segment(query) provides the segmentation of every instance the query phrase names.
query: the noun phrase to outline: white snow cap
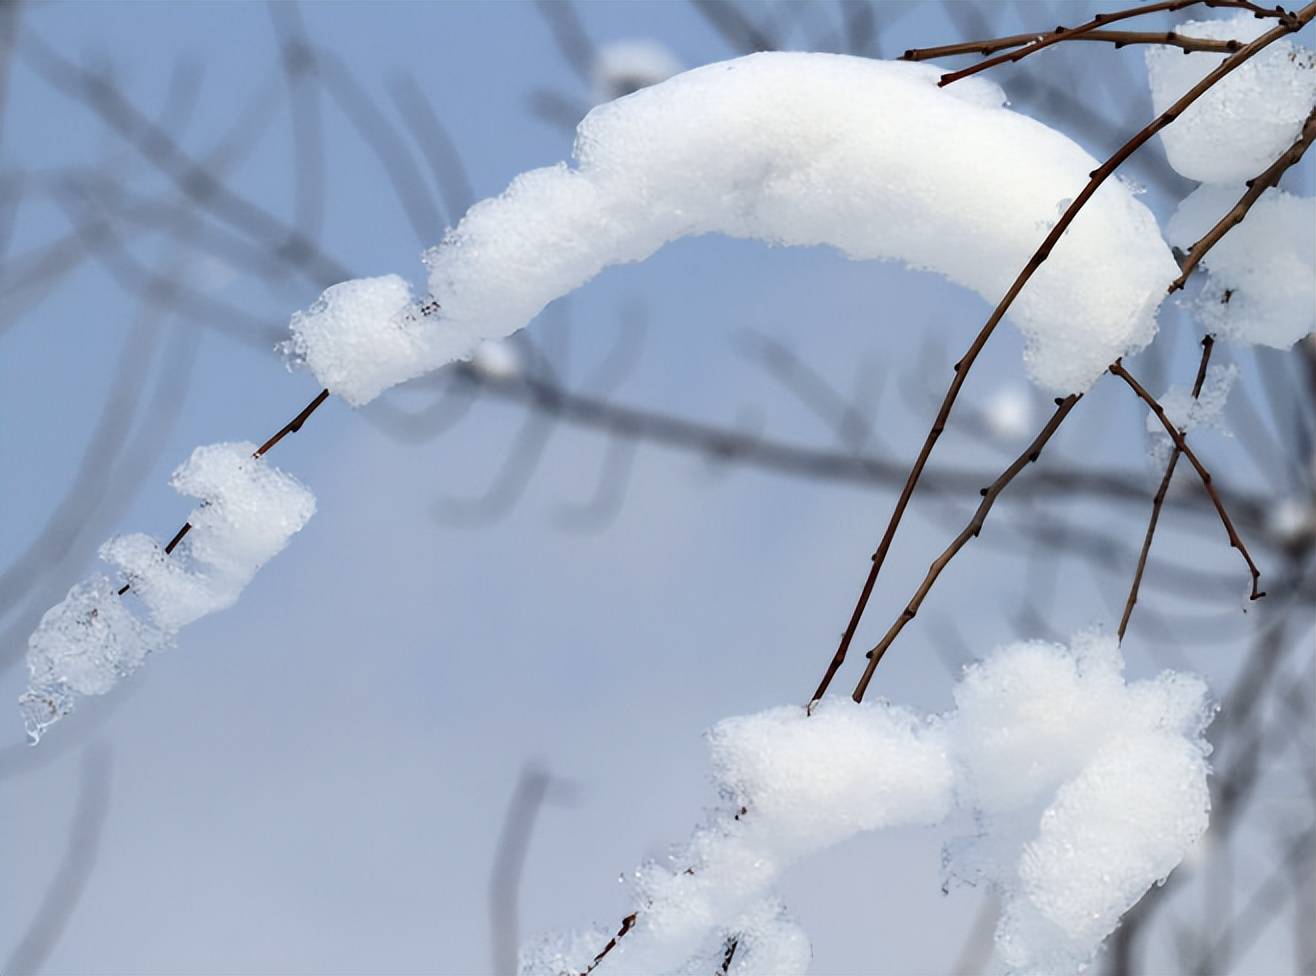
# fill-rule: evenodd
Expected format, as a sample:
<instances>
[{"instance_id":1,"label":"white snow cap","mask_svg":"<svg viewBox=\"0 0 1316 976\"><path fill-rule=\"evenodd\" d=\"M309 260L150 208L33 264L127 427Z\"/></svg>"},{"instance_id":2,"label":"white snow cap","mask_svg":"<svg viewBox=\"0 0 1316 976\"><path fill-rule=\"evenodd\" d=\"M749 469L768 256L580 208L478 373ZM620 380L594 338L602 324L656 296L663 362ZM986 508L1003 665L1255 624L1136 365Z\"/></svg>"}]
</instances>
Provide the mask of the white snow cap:
<instances>
[{"instance_id":1,"label":"white snow cap","mask_svg":"<svg viewBox=\"0 0 1316 976\"><path fill-rule=\"evenodd\" d=\"M890 705L825 699L810 716L796 706L725 720L710 733L715 778L726 807L665 862L645 864L633 877L637 913L634 925L598 965L598 974L715 972L728 940L744 938L746 953L732 973L803 974L810 957L807 939L776 903L771 891L789 864L861 833L899 825L938 825L958 806L977 831L948 843L945 863L953 877L1000 888L1005 904L996 937L1000 960L1011 973L1079 973L1126 910L1180 862L1205 830L1209 803L1204 728L1211 714L1201 680L1168 672L1153 680L1125 683L1116 640L1088 634L1068 647L1037 642L1007 645L965 672L955 691L956 709L942 716L924 716ZM522 973L582 972L613 932L536 941L522 956Z\"/></svg>"},{"instance_id":2,"label":"white snow cap","mask_svg":"<svg viewBox=\"0 0 1316 976\"><path fill-rule=\"evenodd\" d=\"M610 265L643 260L671 240L711 232L787 245L831 245L853 259L888 259L939 272L996 304L1098 163L1065 135L1005 108L1000 87L979 77L938 89L939 71L926 65L827 54L763 53L692 70L593 110L578 127L574 168L562 164L521 174L501 196L478 203L427 257L430 293L442 308L428 318L408 313L409 299L398 279L377 279L329 290L318 306L294 319L292 349L329 388L355 404L472 351L481 339L505 337ZM1150 212L1117 180L1099 189L1012 306L1010 317L1028 339L1027 362L1032 377L1050 392L1085 390L1114 359L1142 348L1155 334L1155 311L1177 269Z\"/></svg>"},{"instance_id":3,"label":"white snow cap","mask_svg":"<svg viewBox=\"0 0 1316 976\"><path fill-rule=\"evenodd\" d=\"M1187 178L1206 183L1232 183L1246 181L1261 172L1295 141L1316 99L1316 59L1310 49L1281 38L1237 68L1188 107L1181 116L1160 132L1171 167ZM1154 111L1160 115L1228 56L1205 52L1185 53L1171 46L1148 46L1146 59ZM1185 22L1174 29L1190 37L1248 42L1275 26L1275 20L1241 12L1229 18Z\"/></svg>"},{"instance_id":4,"label":"white snow cap","mask_svg":"<svg viewBox=\"0 0 1316 976\"><path fill-rule=\"evenodd\" d=\"M1011 972L1059 974L1081 972L1127 910L1178 865L1206 829L1209 804L1204 729L1212 714L1204 683L1195 677L1167 672L1155 679L1127 684L1122 675L1123 660L1113 637L1077 637L1069 647L1038 642L1011 644L967 671L955 691L957 710L949 721L961 806L974 812L979 834L953 842L947 849L947 868L954 877L998 886L1005 900L995 939L1000 958Z\"/></svg>"},{"instance_id":5,"label":"white snow cap","mask_svg":"<svg viewBox=\"0 0 1316 976\"><path fill-rule=\"evenodd\" d=\"M1194 304L1194 311L1206 331L1227 339L1285 349L1316 330L1316 198L1296 196L1272 187L1259 196L1242 223L1231 228L1201 260L1209 275ZM1240 185L1203 185L1184 199L1167 225L1167 237L1173 245L1186 249L1198 240L1239 201L1247 188Z\"/></svg>"},{"instance_id":6,"label":"white snow cap","mask_svg":"<svg viewBox=\"0 0 1316 976\"><path fill-rule=\"evenodd\" d=\"M47 726L72 710L78 695L103 694L142 664L147 655L168 646L183 626L233 604L259 567L279 552L315 511L314 496L296 480L252 456L254 443L226 443L200 447L175 471L171 483L178 492L202 501L189 517L190 530L170 556L156 539L140 534L113 537L100 548L101 558L119 569L132 590L123 596L105 575L75 586L64 601L47 611L28 643L29 691L19 699L29 734L37 740ZM137 617L130 606L136 602L145 612Z\"/></svg>"}]
</instances>

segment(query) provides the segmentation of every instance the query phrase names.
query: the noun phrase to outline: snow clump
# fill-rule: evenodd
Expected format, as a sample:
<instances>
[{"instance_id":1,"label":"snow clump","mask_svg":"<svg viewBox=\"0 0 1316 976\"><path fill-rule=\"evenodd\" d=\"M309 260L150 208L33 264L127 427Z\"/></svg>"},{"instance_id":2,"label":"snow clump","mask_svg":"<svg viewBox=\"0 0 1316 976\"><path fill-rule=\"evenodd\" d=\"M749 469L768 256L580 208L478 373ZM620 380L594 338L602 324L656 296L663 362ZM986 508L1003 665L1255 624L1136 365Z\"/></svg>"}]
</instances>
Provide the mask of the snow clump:
<instances>
[{"instance_id":1,"label":"snow clump","mask_svg":"<svg viewBox=\"0 0 1316 976\"><path fill-rule=\"evenodd\" d=\"M1238 67L1200 97L1160 133L1171 166L1184 177L1204 183L1240 183L1257 175L1294 143L1316 99L1316 57L1310 49L1281 38ZM1163 113L1229 55L1206 52L1185 53L1173 46L1149 46L1145 54L1154 112ZM1241 12L1230 18L1186 22L1175 28L1178 33L1197 38L1249 42L1276 25L1273 20Z\"/></svg>"},{"instance_id":2,"label":"snow clump","mask_svg":"<svg viewBox=\"0 0 1316 976\"><path fill-rule=\"evenodd\" d=\"M393 276L334 285L314 308L293 318L289 353L309 366L323 385L359 406L389 387L471 354L481 340L504 338L524 326L546 306L614 264L642 261L678 237L715 233L785 245L831 245L852 259L900 261L913 268L933 270L997 303L1056 220L1058 205L1077 196L1098 162L1067 136L1008 108L997 84L976 76L942 90L935 67L838 55L771 52L701 67L592 110L577 129L574 168L564 163L524 173L500 196L478 203L427 257L430 314L420 314L403 281ZM1155 332L1155 312L1177 268L1150 211L1116 180L1098 190L1011 307L1010 318L1026 337L1026 363L1033 378L1051 393L1086 390L1115 358L1145 347Z\"/></svg>"},{"instance_id":3,"label":"snow clump","mask_svg":"<svg viewBox=\"0 0 1316 976\"><path fill-rule=\"evenodd\" d=\"M790 706L723 721L709 733L714 773L725 806L671 860L644 865L631 879L637 907L632 927L598 963L598 974L706 972L732 942L760 947L762 966L749 951L732 973L805 973L810 957L807 939L776 902L773 892L782 872L795 862L863 832L901 825L945 826L951 837L944 856L950 877L999 889L1004 907L996 934L997 956L1009 972L1077 973L1085 967L1126 911L1182 861L1206 829L1209 804L1204 729L1212 714L1203 681L1168 671L1151 680L1126 683L1115 639L1086 634L1066 646L1036 642L1010 644L966 671L954 690L955 710L927 717L892 705L825 699L811 713ZM521 957L524 974L583 970L614 933L540 940Z\"/></svg>"},{"instance_id":4,"label":"snow clump","mask_svg":"<svg viewBox=\"0 0 1316 976\"><path fill-rule=\"evenodd\" d=\"M188 518L189 530L170 555L156 539L139 533L112 538L100 548L101 558L118 569L131 590L123 595L104 574L73 587L64 601L47 611L28 643L29 690L19 699L28 733L35 742L49 725L73 710L78 696L103 694L140 666L148 654L169 646L181 628L199 618L232 605L260 566L276 555L315 512L315 499L307 488L254 455L254 443L223 443L199 447L174 473L170 484L181 494L201 500Z\"/></svg>"}]
</instances>

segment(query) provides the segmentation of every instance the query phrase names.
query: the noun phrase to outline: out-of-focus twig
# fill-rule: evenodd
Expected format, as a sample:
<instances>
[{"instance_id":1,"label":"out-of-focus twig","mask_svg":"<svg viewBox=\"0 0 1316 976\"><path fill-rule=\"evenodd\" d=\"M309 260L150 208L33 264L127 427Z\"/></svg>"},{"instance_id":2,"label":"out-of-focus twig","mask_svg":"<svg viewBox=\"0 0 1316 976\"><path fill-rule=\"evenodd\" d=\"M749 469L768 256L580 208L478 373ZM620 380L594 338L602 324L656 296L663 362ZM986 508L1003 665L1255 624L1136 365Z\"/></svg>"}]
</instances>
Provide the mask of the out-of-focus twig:
<instances>
[{"instance_id":1,"label":"out-of-focus twig","mask_svg":"<svg viewBox=\"0 0 1316 976\"><path fill-rule=\"evenodd\" d=\"M109 747L95 743L84 751L81 766L81 783L67 847L56 874L40 901L35 916L7 961L4 972L15 975L35 973L44 965L71 921L96 863L109 804L112 758Z\"/></svg>"}]
</instances>

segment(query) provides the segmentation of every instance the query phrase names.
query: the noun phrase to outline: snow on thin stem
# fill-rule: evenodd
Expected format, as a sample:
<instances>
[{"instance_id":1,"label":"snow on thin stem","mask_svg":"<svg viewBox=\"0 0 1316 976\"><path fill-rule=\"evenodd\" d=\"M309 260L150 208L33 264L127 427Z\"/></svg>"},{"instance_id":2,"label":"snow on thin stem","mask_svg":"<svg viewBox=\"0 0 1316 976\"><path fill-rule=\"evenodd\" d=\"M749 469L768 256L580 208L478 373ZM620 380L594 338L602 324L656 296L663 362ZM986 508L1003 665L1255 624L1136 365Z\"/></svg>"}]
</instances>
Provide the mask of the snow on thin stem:
<instances>
[{"instance_id":1,"label":"snow on thin stem","mask_svg":"<svg viewBox=\"0 0 1316 976\"><path fill-rule=\"evenodd\" d=\"M126 583L115 588L103 574L73 587L63 601L46 612L28 642L29 690L18 699L30 739L35 745L46 728L74 709L79 696L104 694L141 665L148 655L170 646L180 629L199 618L232 605L260 566L278 553L315 512L315 498L302 484L265 463L263 456L289 434L297 431L330 394L324 389L307 406L262 444L218 444L197 448L188 461L175 471L172 482L178 492L201 500L191 515L165 546L143 534L114 537L100 548L101 559L118 567ZM129 590L139 597L137 611L129 605ZM184 556L172 556L182 545Z\"/></svg>"},{"instance_id":2,"label":"snow on thin stem","mask_svg":"<svg viewBox=\"0 0 1316 976\"><path fill-rule=\"evenodd\" d=\"M1057 410L1024 451L1002 473L990 486L981 490L982 501L967 525L942 553L932 563L923 582L884 636L867 654L868 662L852 696L856 702L862 702L875 670L884 654L907 624L913 619L942 571L968 542L979 535L990 511L1000 493L1028 465L1037 461L1042 450L1080 399L1082 395L1072 395L1064 398L1057 398Z\"/></svg>"},{"instance_id":3,"label":"snow on thin stem","mask_svg":"<svg viewBox=\"0 0 1316 976\"><path fill-rule=\"evenodd\" d=\"M252 454L252 459L259 459L281 441L288 434L297 432L314 411L330 396L329 390L324 389L299 413L255 450ZM191 522L185 522L163 548L165 556L171 555L179 544L193 528ZM119 596L125 595L131 588L131 583L126 583L116 591Z\"/></svg>"},{"instance_id":4,"label":"snow on thin stem","mask_svg":"<svg viewBox=\"0 0 1316 976\"><path fill-rule=\"evenodd\" d=\"M901 520L934 447L947 421L970 368L1010 306L1074 219L1104 181L1130 156L1154 135L1172 123L1184 110L1234 70L1271 44L1300 28L1316 16L1316 1L1291 18L1286 18L1276 27L1252 41L1226 59L1115 152L1108 160L1092 172L1088 183L1073 201L1026 265L954 368L954 375L935 419L898 499L881 541L872 557L872 564L840 643L813 696L813 701L822 698L845 659Z\"/></svg>"},{"instance_id":5,"label":"snow on thin stem","mask_svg":"<svg viewBox=\"0 0 1316 976\"><path fill-rule=\"evenodd\" d=\"M964 672L954 689L955 709L942 715L923 715L887 704L822 701L812 715L791 706L725 720L708 734L723 809L698 828L674 862L649 862L633 875L634 896L640 907L592 961L579 937L543 938L522 953L522 974L605 971L616 974L714 971L730 944L765 956L728 969L734 973L804 973L810 958L806 939L773 905L772 891L791 864L861 834L901 826L943 830L946 884L988 885L1003 898L994 943L1009 972L1082 972L1123 913L1177 866L1205 830L1209 801L1204 729L1214 712L1201 679L1168 671L1151 680L1127 682L1117 642L1109 637L1080 633L1069 646L1025 641L1001 647Z\"/></svg>"},{"instance_id":6,"label":"snow on thin stem","mask_svg":"<svg viewBox=\"0 0 1316 976\"><path fill-rule=\"evenodd\" d=\"M1231 230L1243 221L1251 209L1267 190L1276 187L1285 172L1300 161L1316 139L1316 107L1313 107L1304 124L1298 140L1259 175L1246 182L1247 189L1235 205L1205 234L1189 247L1181 264L1181 274L1169 287L1170 292L1182 289L1188 278L1209 251Z\"/></svg>"},{"instance_id":7,"label":"snow on thin stem","mask_svg":"<svg viewBox=\"0 0 1316 976\"><path fill-rule=\"evenodd\" d=\"M1186 438L1169 417L1160 402L1154 397L1118 361L1110 366L1110 372L1124 381L1140 399L1146 403L1174 442L1175 448L1187 458L1197 472L1219 516L1227 534L1231 547L1237 549L1245 562L1251 575L1250 601L1259 599L1266 594L1259 589L1260 571L1233 523L1224 504L1214 486L1209 472L1188 444Z\"/></svg>"},{"instance_id":8,"label":"snow on thin stem","mask_svg":"<svg viewBox=\"0 0 1316 976\"><path fill-rule=\"evenodd\" d=\"M1118 640L1122 643L1138 596L1148 557L1161 512L1173 475L1182 452L1176 443L1172 449L1160 484L1154 497L1150 516L1129 592L1118 629ZM1206 335L1202 342L1202 353L1191 396L1196 400L1201 394L1215 340L1211 335Z\"/></svg>"},{"instance_id":9,"label":"snow on thin stem","mask_svg":"<svg viewBox=\"0 0 1316 976\"><path fill-rule=\"evenodd\" d=\"M1278 17L1283 15L1277 10L1266 11L1242 0L1163 0L1159 2L1129 8L1112 13L1098 13L1090 21L1073 28L1058 27L1051 31L1033 35L1031 40L1018 49L986 59L968 67L943 75L939 84L946 85L1006 62L1017 62L1040 50L1063 41L1089 39L1088 35L1103 25L1155 12L1172 12L1204 2L1210 7L1230 7L1250 10L1256 17ZM1193 49L1185 47L1185 51Z\"/></svg>"}]
</instances>

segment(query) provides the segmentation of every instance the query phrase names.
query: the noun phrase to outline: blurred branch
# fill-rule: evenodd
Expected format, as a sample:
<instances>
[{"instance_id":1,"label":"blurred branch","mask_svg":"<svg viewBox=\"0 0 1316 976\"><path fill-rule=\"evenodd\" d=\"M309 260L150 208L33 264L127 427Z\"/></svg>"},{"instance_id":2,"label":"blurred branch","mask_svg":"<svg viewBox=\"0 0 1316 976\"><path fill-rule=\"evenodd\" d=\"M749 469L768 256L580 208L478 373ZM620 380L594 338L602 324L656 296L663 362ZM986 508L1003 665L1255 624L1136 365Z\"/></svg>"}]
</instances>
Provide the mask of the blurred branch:
<instances>
[{"instance_id":1,"label":"blurred branch","mask_svg":"<svg viewBox=\"0 0 1316 976\"><path fill-rule=\"evenodd\" d=\"M97 860L105 821L108 815L112 756L108 747L98 743L84 750L81 765L81 781L67 847L56 873L40 902L35 916L7 961L4 972L16 975L34 973L43 967L70 923L84 892Z\"/></svg>"}]
</instances>

